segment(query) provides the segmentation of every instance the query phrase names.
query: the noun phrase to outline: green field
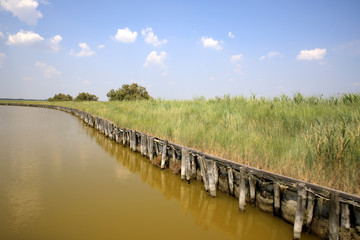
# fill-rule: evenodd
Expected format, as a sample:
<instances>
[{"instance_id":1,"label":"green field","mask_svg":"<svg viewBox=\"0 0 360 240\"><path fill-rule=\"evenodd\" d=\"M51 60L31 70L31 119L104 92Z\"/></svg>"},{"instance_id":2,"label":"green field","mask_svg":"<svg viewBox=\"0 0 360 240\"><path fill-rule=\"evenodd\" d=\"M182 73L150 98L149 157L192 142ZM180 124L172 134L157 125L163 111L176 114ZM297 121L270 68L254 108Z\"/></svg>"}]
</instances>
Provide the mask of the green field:
<instances>
[{"instance_id":1,"label":"green field","mask_svg":"<svg viewBox=\"0 0 360 240\"><path fill-rule=\"evenodd\" d=\"M298 93L291 97L284 95L271 99L251 97L235 97L225 96L220 98L208 99L201 98L190 100L163 100L108 102L51 102L46 104L59 105L78 109L110 120L120 127L131 128L221 157L251 166L355 194L360 195L360 94L347 94L340 96L327 98L317 97L305 97Z\"/></svg>"}]
</instances>

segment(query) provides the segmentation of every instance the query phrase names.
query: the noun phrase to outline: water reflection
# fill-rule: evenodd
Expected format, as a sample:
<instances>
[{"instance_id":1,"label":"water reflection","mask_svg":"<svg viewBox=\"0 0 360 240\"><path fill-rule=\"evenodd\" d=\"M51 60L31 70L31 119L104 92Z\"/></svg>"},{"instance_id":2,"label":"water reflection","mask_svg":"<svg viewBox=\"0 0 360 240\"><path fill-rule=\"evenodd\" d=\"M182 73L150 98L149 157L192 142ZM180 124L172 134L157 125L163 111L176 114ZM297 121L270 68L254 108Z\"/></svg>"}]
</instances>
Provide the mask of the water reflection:
<instances>
[{"instance_id":1,"label":"water reflection","mask_svg":"<svg viewBox=\"0 0 360 240\"><path fill-rule=\"evenodd\" d=\"M124 147L120 144L108 139L96 131L84 125L84 129L88 136L115 158L117 159L118 163L125 167L131 172L139 175L142 181L156 189L168 200L173 200L177 201L184 215L191 215L195 220L195 224L199 226L203 229L208 230L215 227L234 238L245 239L292 239L292 226L284 222L280 219L264 213L257 209L248 205L245 213L240 213L238 209L238 200L221 193L215 198L210 197L204 190L201 182L194 181L189 184L180 180L180 176L173 175L171 171L164 171L151 164L148 159L142 157L139 153L135 153ZM119 178L126 179L126 172L117 170L115 175ZM304 233L301 239L316 239L315 237Z\"/></svg>"}]
</instances>

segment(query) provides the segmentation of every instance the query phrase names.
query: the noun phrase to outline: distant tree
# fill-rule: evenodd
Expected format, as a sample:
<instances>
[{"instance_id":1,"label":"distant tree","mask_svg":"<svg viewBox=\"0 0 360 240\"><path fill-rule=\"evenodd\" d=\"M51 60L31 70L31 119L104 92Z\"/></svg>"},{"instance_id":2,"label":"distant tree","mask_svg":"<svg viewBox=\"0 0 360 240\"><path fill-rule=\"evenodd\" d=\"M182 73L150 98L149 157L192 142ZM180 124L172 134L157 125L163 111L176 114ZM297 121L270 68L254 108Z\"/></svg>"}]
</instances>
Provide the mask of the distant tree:
<instances>
[{"instance_id":1,"label":"distant tree","mask_svg":"<svg viewBox=\"0 0 360 240\"><path fill-rule=\"evenodd\" d=\"M76 96L75 101L97 101L98 99L98 97L96 95L84 92L80 93L79 93L77 97Z\"/></svg>"},{"instance_id":2,"label":"distant tree","mask_svg":"<svg viewBox=\"0 0 360 240\"><path fill-rule=\"evenodd\" d=\"M122 87L117 90L112 89L107 93L107 97L108 97L110 101L116 100L120 101L129 100L127 101L134 100L147 100L151 99L151 97L146 90L146 88L139 85L135 83L131 84L132 85L126 84L122 85Z\"/></svg>"},{"instance_id":3,"label":"distant tree","mask_svg":"<svg viewBox=\"0 0 360 240\"><path fill-rule=\"evenodd\" d=\"M48 101L72 101L73 99L73 97L71 95L67 94L68 95L61 93L57 94L55 94L53 98L49 98Z\"/></svg>"}]
</instances>

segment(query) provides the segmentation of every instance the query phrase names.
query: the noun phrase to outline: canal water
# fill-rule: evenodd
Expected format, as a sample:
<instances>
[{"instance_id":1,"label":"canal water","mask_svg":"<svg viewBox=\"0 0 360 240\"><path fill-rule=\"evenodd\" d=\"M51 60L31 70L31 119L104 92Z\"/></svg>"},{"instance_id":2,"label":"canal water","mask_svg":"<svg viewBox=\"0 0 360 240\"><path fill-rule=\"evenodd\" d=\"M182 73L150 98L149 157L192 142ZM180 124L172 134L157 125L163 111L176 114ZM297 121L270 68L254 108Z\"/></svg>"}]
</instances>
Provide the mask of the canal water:
<instances>
[{"instance_id":1,"label":"canal water","mask_svg":"<svg viewBox=\"0 0 360 240\"><path fill-rule=\"evenodd\" d=\"M292 239L292 226L280 219L264 213L253 207L247 206L245 213L238 212L238 200L221 193L215 198L209 197L199 182L186 183L169 171L163 171L149 163L149 160L106 138L95 130L87 126L73 115L56 110L36 108L0 106L0 239L5 240L22 239L26 240L87 239L208 239ZM302 233L303 239L315 239L314 236Z\"/></svg>"}]
</instances>

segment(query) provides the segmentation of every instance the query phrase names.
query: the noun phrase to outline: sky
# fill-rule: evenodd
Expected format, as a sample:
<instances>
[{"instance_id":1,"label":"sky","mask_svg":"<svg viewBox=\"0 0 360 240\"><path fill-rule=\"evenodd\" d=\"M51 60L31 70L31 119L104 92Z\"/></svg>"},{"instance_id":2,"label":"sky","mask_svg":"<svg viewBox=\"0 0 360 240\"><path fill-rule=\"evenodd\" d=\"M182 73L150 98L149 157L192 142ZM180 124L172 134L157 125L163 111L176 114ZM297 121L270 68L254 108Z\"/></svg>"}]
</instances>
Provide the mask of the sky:
<instances>
[{"instance_id":1,"label":"sky","mask_svg":"<svg viewBox=\"0 0 360 240\"><path fill-rule=\"evenodd\" d=\"M75 97L81 92L88 92L96 95L105 102L110 89L118 89L124 84L138 83L146 88L152 97L166 99L190 99L203 96L209 98L227 94L249 96L253 94L270 98L282 94L292 95L298 91L306 95L322 95L327 96L345 93L360 93L360 0L278 0L194 1L156 1L130 1L0 0L0 98L20 98L47 99L57 93L69 94Z\"/></svg>"}]
</instances>

